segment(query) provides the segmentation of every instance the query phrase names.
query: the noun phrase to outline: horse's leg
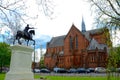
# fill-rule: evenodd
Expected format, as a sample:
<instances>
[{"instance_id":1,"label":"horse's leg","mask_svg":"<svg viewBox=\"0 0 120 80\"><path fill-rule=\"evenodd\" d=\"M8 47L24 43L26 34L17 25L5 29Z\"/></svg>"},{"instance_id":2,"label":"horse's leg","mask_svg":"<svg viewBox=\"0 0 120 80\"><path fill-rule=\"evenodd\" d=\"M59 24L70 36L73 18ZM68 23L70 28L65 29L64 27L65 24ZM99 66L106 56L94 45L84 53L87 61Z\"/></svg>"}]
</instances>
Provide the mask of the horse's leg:
<instances>
[{"instance_id":1,"label":"horse's leg","mask_svg":"<svg viewBox=\"0 0 120 80\"><path fill-rule=\"evenodd\" d=\"M35 45L35 40L31 39L32 42L33 40L33 45Z\"/></svg>"},{"instance_id":2,"label":"horse's leg","mask_svg":"<svg viewBox=\"0 0 120 80\"><path fill-rule=\"evenodd\" d=\"M17 33L14 39L13 44L15 43L15 40L18 40L18 44L22 45L21 44L21 43L19 39L21 38L18 36L18 35Z\"/></svg>"},{"instance_id":3,"label":"horse's leg","mask_svg":"<svg viewBox=\"0 0 120 80\"><path fill-rule=\"evenodd\" d=\"M27 45L28 47L29 40L27 41Z\"/></svg>"},{"instance_id":4,"label":"horse's leg","mask_svg":"<svg viewBox=\"0 0 120 80\"><path fill-rule=\"evenodd\" d=\"M18 42L21 46L20 38L21 37L17 38L18 40Z\"/></svg>"},{"instance_id":5,"label":"horse's leg","mask_svg":"<svg viewBox=\"0 0 120 80\"><path fill-rule=\"evenodd\" d=\"M36 40L31 40L34 42L33 45L35 45L35 41Z\"/></svg>"}]
</instances>

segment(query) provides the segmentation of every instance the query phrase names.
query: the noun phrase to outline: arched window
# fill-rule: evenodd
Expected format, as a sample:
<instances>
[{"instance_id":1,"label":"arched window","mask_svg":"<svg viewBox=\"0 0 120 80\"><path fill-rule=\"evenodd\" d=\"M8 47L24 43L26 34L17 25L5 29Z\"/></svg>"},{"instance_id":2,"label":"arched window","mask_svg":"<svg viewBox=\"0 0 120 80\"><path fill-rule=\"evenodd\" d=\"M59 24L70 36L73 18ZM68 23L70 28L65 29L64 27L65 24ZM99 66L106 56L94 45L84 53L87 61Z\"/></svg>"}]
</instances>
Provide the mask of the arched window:
<instances>
[{"instance_id":1,"label":"arched window","mask_svg":"<svg viewBox=\"0 0 120 80\"><path fill-rule=\"evenodd\" d=\"M76 34L75 43L75 48L78 49L78 36Z\"/></svg>"},{"instance_id":2,"label":"arched window","mask_svg":"<svg viewBox=\"0 0 120 80\"><path fill-rule=\"evenodd\" d=\"M70 49L73 49L72 38L70 35L69 40Z\"/></svg>"}]
</instances>

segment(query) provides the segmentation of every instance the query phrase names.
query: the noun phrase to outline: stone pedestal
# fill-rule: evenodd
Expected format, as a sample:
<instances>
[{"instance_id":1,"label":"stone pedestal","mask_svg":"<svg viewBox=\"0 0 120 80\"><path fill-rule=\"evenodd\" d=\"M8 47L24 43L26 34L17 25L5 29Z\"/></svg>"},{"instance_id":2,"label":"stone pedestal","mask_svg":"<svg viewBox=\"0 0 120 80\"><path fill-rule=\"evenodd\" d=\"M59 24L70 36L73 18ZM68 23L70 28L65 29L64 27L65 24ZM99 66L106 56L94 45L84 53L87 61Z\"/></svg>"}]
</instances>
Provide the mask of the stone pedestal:
<instances>
[{"instance_id":1,"label":"stone pedestal","mask_svg":"<svg viewBox=\"0 0 120 80\"><path fill-rule=\"evenodd\" d=\"M14 45L16 46L11 46L12 53L11 57L10 70L6 75L5 80L34 80L34 76L32 72L31 66L32 62L32 55L33 49L31 47L20 45Z\"/></svg>"}]
</instances>

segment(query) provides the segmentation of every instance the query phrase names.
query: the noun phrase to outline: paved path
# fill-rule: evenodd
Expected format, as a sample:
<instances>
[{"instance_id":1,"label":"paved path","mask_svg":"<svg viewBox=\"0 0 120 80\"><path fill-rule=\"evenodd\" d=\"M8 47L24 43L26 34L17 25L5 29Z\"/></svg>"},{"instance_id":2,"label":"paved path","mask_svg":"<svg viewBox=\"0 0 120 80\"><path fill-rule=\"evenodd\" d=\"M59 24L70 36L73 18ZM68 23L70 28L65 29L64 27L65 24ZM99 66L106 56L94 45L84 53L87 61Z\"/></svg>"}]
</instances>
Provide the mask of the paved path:
<instances>
[{"instance_id":1,"label":"paved path","mask_svg":"<svg viewBox=\"0 0 120 80\"><path fill-rule=\"evenodd\" d=\"M74 73L66 74L68 73L37 73L40 74L42 76L46 76L50 75L53 76L107 76L107 74L105 73L82 73L78 74Z\"/></svg>"},{"instance_id":2,"label":"paved path","mask_svg":"<svg viewBox=\"0 0 120 80\"><path fill-rule=\"evenodd\" d=\"M107 76L109 74L105 73L36 73L39 74L41 76L49 76L47 75L56 76L86 76L90 77L91 76L95 77L100 76ZM118 73L112 73L114 74L110 74L113 75L118 75ZM119 75L120 77L120 72Z\"/></svg>"}]
</instances>

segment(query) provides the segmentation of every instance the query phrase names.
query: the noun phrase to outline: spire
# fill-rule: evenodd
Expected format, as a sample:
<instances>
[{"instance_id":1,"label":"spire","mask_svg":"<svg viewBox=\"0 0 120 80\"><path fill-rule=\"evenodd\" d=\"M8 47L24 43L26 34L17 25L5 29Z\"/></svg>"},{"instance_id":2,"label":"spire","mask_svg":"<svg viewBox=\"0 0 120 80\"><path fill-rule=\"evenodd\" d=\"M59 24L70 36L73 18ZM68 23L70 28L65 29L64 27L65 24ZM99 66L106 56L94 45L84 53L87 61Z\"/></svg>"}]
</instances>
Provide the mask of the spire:
<instances>
[{"instance_id":1,"label":"spire","mask_svg":"<svg viewBox=\"0 0 120 80\"><path fill-rule=\"evenodd\" d=\"M82 28L82 32L86 32L86 28L83 16L82 17L82 25L81 23Z\"/></svg>"}]
</instances>

